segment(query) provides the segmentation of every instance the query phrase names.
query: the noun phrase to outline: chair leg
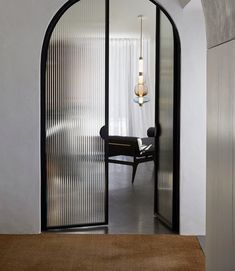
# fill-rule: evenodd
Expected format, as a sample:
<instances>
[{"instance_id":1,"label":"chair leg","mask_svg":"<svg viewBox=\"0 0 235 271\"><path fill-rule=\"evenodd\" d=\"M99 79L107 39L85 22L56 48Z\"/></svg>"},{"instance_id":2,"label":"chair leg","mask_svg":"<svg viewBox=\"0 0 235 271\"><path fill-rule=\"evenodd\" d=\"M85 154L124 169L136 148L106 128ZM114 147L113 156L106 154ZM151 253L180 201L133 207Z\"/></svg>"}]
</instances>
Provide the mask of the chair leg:
<instances>
[{"instance_id":1,"label":"chair leg","mask_svg":"<svg viewBox=\"0 0 235 271\"><path fill-rule=\"evenodd\" d=\"M134 164L133 166L132 179L132 184L134 184L135 177L137 169L138 164Z\"/></svg>"}]
</instances>

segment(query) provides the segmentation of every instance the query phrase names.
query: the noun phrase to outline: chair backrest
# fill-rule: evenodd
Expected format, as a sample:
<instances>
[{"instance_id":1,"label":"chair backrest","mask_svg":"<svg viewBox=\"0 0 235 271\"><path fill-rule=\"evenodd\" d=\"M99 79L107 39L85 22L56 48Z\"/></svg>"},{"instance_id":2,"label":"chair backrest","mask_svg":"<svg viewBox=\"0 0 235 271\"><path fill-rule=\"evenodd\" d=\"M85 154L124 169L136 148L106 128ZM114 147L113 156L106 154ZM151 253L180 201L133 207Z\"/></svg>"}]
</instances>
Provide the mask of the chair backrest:
<instances>
[{"instance_id":1,"label":"chair backrest","mask_svg":"<svg viewBox=\"0 0 235 271\"><path fill-rule=\"evenodd\" d=\"M157 132L155 127L150 127L147 131L147 136L149 137L153 137L157 136Z\"/></svg>"},{"instance_id":2,"label":"chair backrest","mask_svg":"<svg viewBox=\"0 0 235 271\"><path fill-rule=\"evenodd\" d=\"M106 126L102 126L100 130L100 137L105 140L106 138L107 140L108 130L107 132L107 127Z\"/></svg>"}]
</instances>

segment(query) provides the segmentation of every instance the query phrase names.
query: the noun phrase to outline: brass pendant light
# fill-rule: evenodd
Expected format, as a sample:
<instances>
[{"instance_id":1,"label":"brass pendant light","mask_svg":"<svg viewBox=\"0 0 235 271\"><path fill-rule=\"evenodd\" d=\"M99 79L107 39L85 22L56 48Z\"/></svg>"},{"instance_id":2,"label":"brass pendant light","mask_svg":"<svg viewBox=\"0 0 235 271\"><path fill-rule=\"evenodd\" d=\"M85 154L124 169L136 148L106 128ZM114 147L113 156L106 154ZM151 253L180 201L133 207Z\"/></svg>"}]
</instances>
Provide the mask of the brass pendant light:
<instances>
[{"instance_id":1,"label":"brass pendant light","mask_svg":"<svg viewBox=\"0 0 235 271\"><path fill-rule=\"evenodd\" d=\"M139 106L143 106L144 103L149 102L149 98L147 97L146 97L148 93L148 88L145 81L144 74L144 68L143 49L143 15L139 15L138 17L140 20L140 28L141 26L140 33L140 49L139 66L138 81L135 87L135 89L134 91L136 96L133 101L139 104Z\"/></svg>"}]
</instances>

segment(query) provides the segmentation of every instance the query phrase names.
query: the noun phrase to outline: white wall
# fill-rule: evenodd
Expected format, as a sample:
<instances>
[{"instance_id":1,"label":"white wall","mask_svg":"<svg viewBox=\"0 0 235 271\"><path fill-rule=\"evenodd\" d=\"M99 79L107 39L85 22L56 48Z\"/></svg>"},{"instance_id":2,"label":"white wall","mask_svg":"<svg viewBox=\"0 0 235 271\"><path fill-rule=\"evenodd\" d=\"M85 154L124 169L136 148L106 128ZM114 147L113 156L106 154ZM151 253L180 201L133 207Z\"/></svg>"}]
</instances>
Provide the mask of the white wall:
<instances>
[{"instance_id":1,"label":"white wall","mask_svg":"<svg viewBox=\"0 0 235 271\"><path fill-rule=\"evenodd\" d=\"M51 1L43 0L28 0L14 1L2 0L0 6L0 111L0 121L1 125L0 144L0 233L40 233L40 89L40 58L42 44L46 29L55 12L61 7L65 0L55 0ZM182 45L182 95L181 142L181 203L180 226L182 234L192 234L203 235L205 231L205 195L206 171L205 167L206 153L206 88L205 84L206 76L206 48L205 31L202 11L198 0L194 0L183 9L177 0L158 0L172 16L179 29Z\"/></svg>"},{"instance_id":2,"label":"white wall","mask_svg":"<svg viewBox=\"0 0 235 271\"><path fill-rule=\"evenodd\" d=\"M182 50L182 69L181 104L181 160L180 179L181 183L180 190L180 230L181 234L192 234L205 235L206 196L206 40L204 16L200 0L191 0L183 10L179 5L177 1L159 1L171 15L176 24L180 34Z\"/></svg>"}]
</instances>

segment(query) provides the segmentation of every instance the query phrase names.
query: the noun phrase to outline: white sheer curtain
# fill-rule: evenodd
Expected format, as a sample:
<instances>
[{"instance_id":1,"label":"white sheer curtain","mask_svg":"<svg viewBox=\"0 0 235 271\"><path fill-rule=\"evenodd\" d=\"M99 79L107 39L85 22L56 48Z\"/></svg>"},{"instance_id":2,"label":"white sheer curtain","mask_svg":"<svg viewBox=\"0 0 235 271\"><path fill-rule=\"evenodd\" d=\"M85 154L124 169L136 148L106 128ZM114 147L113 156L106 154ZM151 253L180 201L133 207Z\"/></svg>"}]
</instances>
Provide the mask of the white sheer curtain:
<instances>
[{"instance_id":1,"label":"white sheer curtain","mask_svg":"<svg viewBox=\"0 0 235 271\"><path fill-rule=\"evenodd\" d=\"M150 80L150 40L144 40L144 70L146 77L146 81L149 88L149 92L150 102L146 103L143 107L141 107L133 101L134 95L134 89L137 82L138 70L139 46L139 39L122 39L116 38L110 40L110 72L109 103L109 134L112 135L133 136L140 137L146 137L146 133L148 128L154 125L155 109L154 111L155 99L155 80Z\"/></svg>"}]
</instances>

